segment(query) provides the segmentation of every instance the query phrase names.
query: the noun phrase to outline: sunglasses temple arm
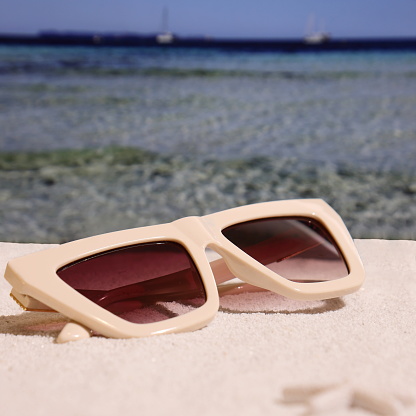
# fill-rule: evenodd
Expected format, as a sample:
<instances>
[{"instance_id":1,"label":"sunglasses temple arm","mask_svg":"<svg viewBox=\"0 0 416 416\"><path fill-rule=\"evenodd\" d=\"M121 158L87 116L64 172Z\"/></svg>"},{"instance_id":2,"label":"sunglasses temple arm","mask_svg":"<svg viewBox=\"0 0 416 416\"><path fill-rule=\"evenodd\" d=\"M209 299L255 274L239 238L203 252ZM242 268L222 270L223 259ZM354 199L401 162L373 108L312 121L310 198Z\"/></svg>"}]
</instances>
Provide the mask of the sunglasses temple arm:
<instances>
[{"instance_id":1,"label":"sunglasses temple arm","mask_svg":"<svg viewBox=\"0 0 416 416\"><path fill-rule=\"evenodd\" d=\"M303 241L295 246L292 245L288 251L280 239L272 239L261 243L246 249L246 253L252 257L257 258L257 260L266 266L273 263L277 263L281 261L300 254L306 251L315 248L320 244L315 241L310 240L306 243ZM236 278L236 276L231 272L223 258L220 258L210 262L210 266L213 272L217 286L223 283Z\"/></svg>"},{"instance_id":2,"label":"sunglasses temple arm","mask_svg":"<svg viewBox=\"0 0 416 416\"><path fill-rule=\"evenodd\" d=\"M184 299L189 297L195 294L195 290L183 287L178 287L176 283L178 279L182 281L188 271L184 270L157 279L157 284L146 282L142 282L116 289L112 291L84 290L76 290L83 295L96 303L100 303L100 300L106 303L117 301L117 298L123 298L135 296L140 296L148 302L157 296L174 296ZM46 311L55 312L52 308L32 297L28 295L24 295L18 292L13 288L10 295L20 307L27 311ZM235 278L226 265L224 260L221 258L210 263L214 274L217 285L228 281Z\"/></svg>"},{"instance_id":3,"label":"sunglasses temple arm","mask_svg":"<svg viewBox=\"0 0 416 416\"><path fill-rule=\"evenodd\" d=\"M199 289L193 287L188 282L194 280L189 276L190 270L186 269L155 279L136 283L107 291L87 290L77 290L83 295L103 307L114 302L126 300L130 298L137 298L147 303L158 301L181 300L192 298L201 293ZM220 289L222 284L236 278L231 272L222 258L221 258L210 263L216 282L218 288ZM242 281L238 283L232 283L226 286L230 289L245 285L250 286ZM225 287L223 286L221 291L225 293Z\"/></svg>"},{"instance_id":4,"label":"sunglasses temple arm","mask_svg":"<svg viewBox=\"0 0 416 416\"><path fill-rule=\"evenodd\" d=\"M34 298L28 295L22 294L13 287L10 293L10 296L22 309L26 311L41 312L56 312L56 311Z\"/></svg>"},{"instance_id":5,"label":"sunglasses temple arm","mask_svg":"<svg viewBox=\"0 0 416 416\"><path fill-rule=\"evenodd\" d=\"M222 258L210 262L211 269L212 269L217 286L217 289L220 296L240 294L241 293L255 292L259 292L266 291L266 289L249 284L237 279L231 272L225 262Z\"/></svg>"},{"instance_id":6,"label":"sunglasses temple arm","mask_svg":"<svg viewBox=\"0 0 416 416\"><path fill-rule=\"evenodd\" d=\"M246 249L247 254L258 259L258 261L267 266L296 256L306 252L319 246L325 247L327 249L326 245L321 241L325 239L316 240L316 236L307 236L310 238L304 239L291 239L289 245L286 240L279 238L273 238ZM241 281L237 282L231 282L235 277L226 264L223 257L210 262L210 265L214 275L219 293L221 295L228 295L241 293L265 291L265 289Z\"/></svg>"},{"instance_id":7,"label":"sunglasses temple arm","mask_svg":"<svg viewBox=\"0 0 416 416\"><path fill-rule=\"evenodd\" d=\"M105 307L114 303L135 299L144 303L164 302L189 299L203 295L203 291L199 288L192 284L193 278L189 269L187 269L154 279L135 283L123 286L110 290L85 290L77 289L77 291L100 306Z\"/></svg>"},{"instance_id":8,"label":"sunglasses temple arm","mask_svg":"<svg viewBox=\"0 0 416 416\"><path fill-rule=\"evenodd\" d=\"M59 334L56 339L56 343L65 343L71 341L75 341L89 338L92 334L92 331L80 324L75 322L68 322L64 327ZM27 311L44 312L57 312L46 305L27 295L23 295L17 291L13 288L10 295L15 302L23 309Z\"/></svg>"},{"instance_id":9,"label":"sunglasses temple arm","mask_svg":"<svg viewBox=\"0 0 416 416\"><path fill-rule=\"evenodd\" d=\"M214 275L214 276L217 286L225 282L235 279L235 276L232 274L223 258L220 258L211 262L210 261L210 266Z\"/></svg>"}]
</instances>

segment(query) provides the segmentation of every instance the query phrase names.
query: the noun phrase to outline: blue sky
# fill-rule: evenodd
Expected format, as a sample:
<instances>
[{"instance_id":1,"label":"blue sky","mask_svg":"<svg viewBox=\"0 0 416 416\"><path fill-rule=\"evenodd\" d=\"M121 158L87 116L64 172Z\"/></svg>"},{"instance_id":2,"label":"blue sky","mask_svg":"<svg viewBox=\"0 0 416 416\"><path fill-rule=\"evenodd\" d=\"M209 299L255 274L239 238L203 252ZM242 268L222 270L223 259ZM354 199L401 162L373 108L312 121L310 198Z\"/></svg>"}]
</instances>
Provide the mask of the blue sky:
<instances>
[{"instance_id":1,"label":"blue sky","mask_svg":"<svg viewBox=\"0 0 416 416\"><path fill-rule=\"evenodd\" d=\"M40 30L110 31L146 33L160 31L162 27L162 12L165 6L169 11L169 29L180 35L204 35L216 37L293 37L303 37L312 15L318 27L331 32L334 37L416 36L416 0L205 0L85 0L0 0L0 33L34 33Z\"/></svg>"}]
</instances>

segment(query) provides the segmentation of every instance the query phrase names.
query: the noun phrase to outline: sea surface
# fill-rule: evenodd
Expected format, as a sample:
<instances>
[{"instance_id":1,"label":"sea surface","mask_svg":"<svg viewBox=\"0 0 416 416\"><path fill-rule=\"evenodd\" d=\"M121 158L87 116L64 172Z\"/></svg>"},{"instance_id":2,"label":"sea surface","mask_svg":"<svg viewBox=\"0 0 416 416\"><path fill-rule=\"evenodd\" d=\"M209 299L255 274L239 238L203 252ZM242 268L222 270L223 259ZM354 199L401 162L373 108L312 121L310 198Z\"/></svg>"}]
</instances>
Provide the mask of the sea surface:
<instances>
[{"instance_id":1,"label":"sea surface","mask_svg":"<svg viewBox=\"0 0 416 416\"><path fill-rule=\"evenodd\" d=\"M324 198L340 213L355 238L416 238L416 52L360 52L290 53L156 48L0 46L0 241L61 242L108 231L170 221L185 215L200 215L243 204L290 198Z\"/></svg>"}]
</instances>

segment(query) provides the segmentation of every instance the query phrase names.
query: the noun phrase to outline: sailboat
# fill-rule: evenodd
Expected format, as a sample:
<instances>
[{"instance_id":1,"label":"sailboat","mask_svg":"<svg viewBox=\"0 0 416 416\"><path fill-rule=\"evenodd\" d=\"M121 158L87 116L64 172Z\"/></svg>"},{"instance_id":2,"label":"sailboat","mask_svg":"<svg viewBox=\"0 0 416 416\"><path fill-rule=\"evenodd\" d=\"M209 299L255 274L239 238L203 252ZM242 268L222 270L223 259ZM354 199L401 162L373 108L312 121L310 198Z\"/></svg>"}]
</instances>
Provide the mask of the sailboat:
<instances>
[{"instance_id":1,"label":"sailboat","mask_svg":"<svg viewBox=\"0 0 416 416\"><path fill-rule=\"evenodd\" d=\"M169 31L168 26L169 16L169 12L166 6L163 10L162 17L162 32L158 34L157 33L156 40L159 44L169 44L173 42L174 40L174 35Z\"/></svg>"},{"instance_id":2,"label":"sailboat","mask_svg":"<svg viewBox=\"0 0 416 416\"><path fill-rule=\"evenodd\" d=\"M329 32L328 32L323 29L318 29L316 28L315 19L314 15L311 15L308 20L308 23L305 37L304 38L304 42L308 44L321 44L329 41L331 37Z\"/></svg>"}]
</instances>

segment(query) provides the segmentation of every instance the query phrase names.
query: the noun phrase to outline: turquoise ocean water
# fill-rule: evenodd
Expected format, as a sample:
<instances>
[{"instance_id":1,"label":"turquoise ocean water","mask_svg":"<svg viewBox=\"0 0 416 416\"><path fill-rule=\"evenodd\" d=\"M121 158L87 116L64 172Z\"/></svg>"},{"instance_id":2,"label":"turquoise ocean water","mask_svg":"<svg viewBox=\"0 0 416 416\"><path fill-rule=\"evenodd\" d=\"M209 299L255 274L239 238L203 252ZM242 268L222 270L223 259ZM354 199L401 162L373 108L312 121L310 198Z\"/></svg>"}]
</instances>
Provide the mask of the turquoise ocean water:
<instances>
[{"instance_id":1,"label":"turquoise ocean water","mask_svg":"<svg viewBox=\"0 0 416 416\"><path fill-rule=\"evenodd\" d=\"M266 200L302 197L323 197L340 212L355 237L416 238L416 52L275 53L194 49L1 46L0 51L0 239L10 241L63 241L105 231L172 220L183 215L198 215L232 206Z\"/></svg>"}]
</instances>

